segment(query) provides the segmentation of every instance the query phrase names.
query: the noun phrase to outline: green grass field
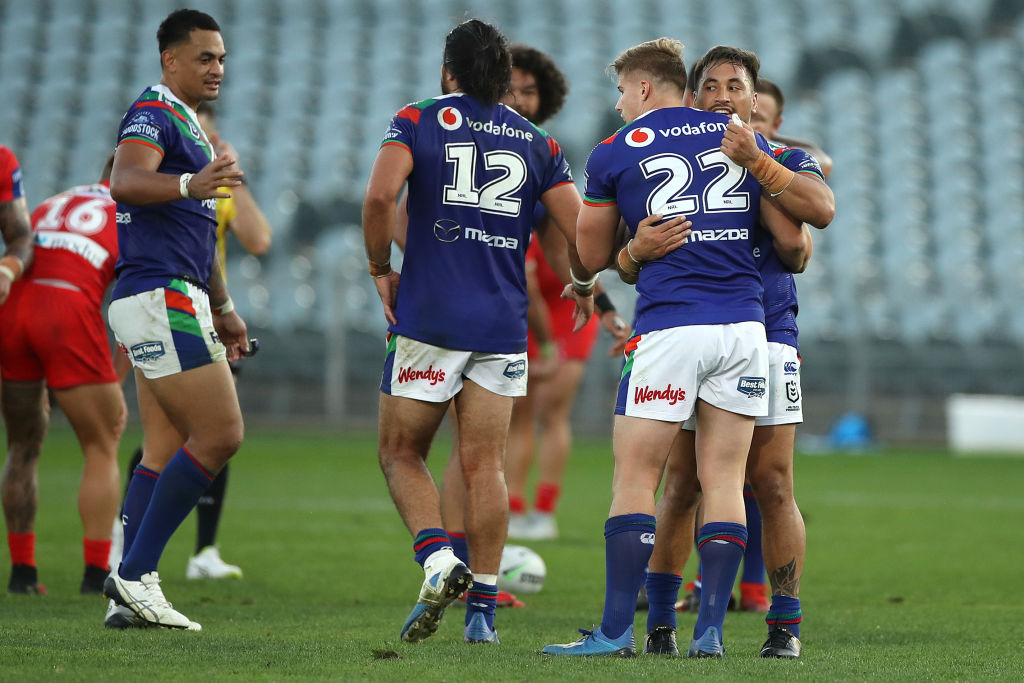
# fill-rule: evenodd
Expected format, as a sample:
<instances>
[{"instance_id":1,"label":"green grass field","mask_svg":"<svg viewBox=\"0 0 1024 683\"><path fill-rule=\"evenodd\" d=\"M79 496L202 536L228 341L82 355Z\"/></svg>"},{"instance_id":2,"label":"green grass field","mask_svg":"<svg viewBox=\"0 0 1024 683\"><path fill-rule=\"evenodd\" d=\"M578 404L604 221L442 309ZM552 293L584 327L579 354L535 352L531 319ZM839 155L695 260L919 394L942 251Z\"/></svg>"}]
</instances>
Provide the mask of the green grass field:
<instances>
[{"instance_id":1,"label":"green grass field","mask_svg":"<svg viewBox=\"0 0 1024 683\"><path fill-rule=\"evenodd\" d=\"M580 441L575 449L560 510L561 540L531 544L547 562L549 577L542 593L527 597L528 608L498 611L499 648L462 644L462 609L450 609L437 636L416 646L399 642L398 631L414 601L423 573L412 561L411 540L393 507L376 464L373 436L261 431L254 427L235 463L219 540L226 560L244 567L244 581L187 583L183 572L194 541L195 520L187 520L166 551L161 567L165 593L183 612L204 625L201 634L156 630L116 632L103 629L104 600L77 595L82 570L80 532L75 502L81 460L70 432L56 428L48 440L40 470L41 505L37 526L39 571L50 595L0 597L0 680L307 680L528 681L658 679L698 676L711 680L772 679L840 680L1024 680L1024 459L956 459L939 452L889 452L867 456L797 456L798 498L807 520L808 554L802 589L804 656L799 662L765 661L756 657L766 629L759 615L730 613L725 624L727 655L722 661L657 659L564 661L538 655L543 644L574 640L578 629L600 621L604 576L602 529L610 497L611 458L608 440ZM688 640L694 617L680 614L680 642ZM439 441L432 458L435 468L442 466L447 442ZM137 440L134 433L123 442L123 463ZM645 631L645 613L639 613L636 632Z\"/></svg>"}]
</instances>

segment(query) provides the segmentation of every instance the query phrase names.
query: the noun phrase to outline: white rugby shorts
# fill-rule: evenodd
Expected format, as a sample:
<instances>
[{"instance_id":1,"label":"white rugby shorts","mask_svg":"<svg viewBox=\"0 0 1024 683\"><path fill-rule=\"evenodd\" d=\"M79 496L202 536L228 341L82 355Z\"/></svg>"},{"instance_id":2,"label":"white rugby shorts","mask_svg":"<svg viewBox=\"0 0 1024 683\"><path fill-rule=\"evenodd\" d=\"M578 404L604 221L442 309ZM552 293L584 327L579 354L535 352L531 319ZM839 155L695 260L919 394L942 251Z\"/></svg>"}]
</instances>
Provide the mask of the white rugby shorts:
<instances>
[{"instance_id":1,"label":"white rugby shorts","mask_svg":"<svg viewBox=\"0 0 1024 683\"><path fill-rule=\"evenodd\" d=\"M768 412L766 416L755 418L755 427L802 423L802 398L800 380L800 361L797 349L791 345L778 342L768 342L769 362ZM696 431L696 413L683 423L682 428L691 431Z\"/></svg>"},{"instance_id":2,"label":"white rugby shorts","mask_svg":"<svg viewBox=\"0 0 1024 683\"><path fill-rule=\"evenodd\" d=\"M637 335L627 345L627 361L620 380L615 413L624 415L682 423L693 415L697 398L726 411L754 417L766 415L768 410L768 352L764 326L759 322L741 322L732 324L683 326Z\"/></svg>"},{"instance_id":3,"label":"white rugby shorts","mask_svg":"<svg viewBox=\"0 0 1024 683\"><path fill-rule=\"evenodd\" d=\"M139 368L146 378L153 379L175 374L226 359L226 351L214 329L208 295L202 288L183 280L173 279L167 286L111 301L108 311L108 318L117 342L126 352L134 367Z\"/></svg>"},{"instance_id":4,"label":"white rugby shorts","mask_svg":"<svg viewBox=\"0 0 1024 683\"><path fill-rule=\"evenodd\" d=\"M447 402L463 388L463 376L497 395L513 397L526 396L528 367L527 352L508 354L454 350L432 345L393 333L388 335L387 352L380 388L385 394L432 402Z\"/></svg>"}]
</instances>

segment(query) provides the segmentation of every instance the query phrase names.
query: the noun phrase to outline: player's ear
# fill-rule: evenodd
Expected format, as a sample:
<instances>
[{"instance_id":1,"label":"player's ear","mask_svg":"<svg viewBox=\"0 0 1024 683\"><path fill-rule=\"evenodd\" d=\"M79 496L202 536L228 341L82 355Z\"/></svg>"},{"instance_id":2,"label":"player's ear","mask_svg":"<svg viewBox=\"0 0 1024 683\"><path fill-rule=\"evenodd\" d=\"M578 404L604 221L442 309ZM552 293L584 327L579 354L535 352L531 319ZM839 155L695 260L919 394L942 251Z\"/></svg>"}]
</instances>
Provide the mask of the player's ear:
<instances>
[{"instance_id":1,"label":"player's ear","mask_svg":"<svg viewBox=\"0 0 1024 683\"><path fill-rule=\"evenodd\" d=\"M161 64L163 69L173 71L173 67L175 66L175 55L172 49L166 49L161 54Z\"/></svg>"}]
</instances>

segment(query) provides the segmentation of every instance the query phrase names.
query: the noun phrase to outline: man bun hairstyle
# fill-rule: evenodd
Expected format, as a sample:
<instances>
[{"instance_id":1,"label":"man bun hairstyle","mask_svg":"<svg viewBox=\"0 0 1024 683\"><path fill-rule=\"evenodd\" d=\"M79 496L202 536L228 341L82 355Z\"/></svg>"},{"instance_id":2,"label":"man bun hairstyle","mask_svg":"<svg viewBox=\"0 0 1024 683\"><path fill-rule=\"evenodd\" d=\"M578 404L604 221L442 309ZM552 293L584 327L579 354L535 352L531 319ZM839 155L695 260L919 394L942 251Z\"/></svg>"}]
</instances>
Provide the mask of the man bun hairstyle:
<instances>
[{"instance_id":1,"label":"man bun hairstyle","mask_svg":"<svg viewBox=\"0 0 1024 683\"><path fill-rule=\"evenodd\" d=\"M680 40L662 37L629 48L620 54L609 68L620 76L626 73L642 72L649 76L652 80L677 87L681 94L686 90L687 72L683 56L684 46Z\"/></svg>"},{"instance_id":2,"label":"man bun hairstyle","mask_svg":"<svg viewBox=\"0 0 1024 683\"><path fill-rule=\"evenodd\" d=\"M454 27L445 38L444 65L451 76L455 78L461 91L488 105L494 105L509 91L512 63L507 39L495 27L477 19L470 19Z\"/></svg>"},{"instance_id":3,"label":"man bun hairstyle","mask_svg":"<svg viewBox=\"0 0 1024 683\"><path fill-rule=\"evenodd\" d=\"M533 120L538 126L559 112L564 104L569 88L565 75L548 55L534 48L521 44L511 44L510 49L512 60L512 66L532 74L536 81L539 94L540 106Z\"/></svg>"},{"instance_id":4,"label":"man bun hairstyle","mask_svg":"<svg viewBox=\"0 0 1024 683\"><path fill-rule=\"evenodd\" d=\"M732 64L745 70L750 81L751 91L757 82L760 65L759 59L755 53L744 49L730 46L718 45L707 51L694 66L691 74L695 94L705 79L708 69L713 66L724 63Z\"/></svg>"},{"instance_id":5,"label":"man bun hairstyle","mask_svg":"<svg viewBox=\"0 0 1024 683\"><path fill-rule=\"evenodd\" d=\"M220 26L211 16L201 11L190 9L178 9L167 16L160 25L157 31L157 38L160 52L162 53L169 48L189 40L190 34L193 30L221 31Z\"/></svg>"}]
</instances>

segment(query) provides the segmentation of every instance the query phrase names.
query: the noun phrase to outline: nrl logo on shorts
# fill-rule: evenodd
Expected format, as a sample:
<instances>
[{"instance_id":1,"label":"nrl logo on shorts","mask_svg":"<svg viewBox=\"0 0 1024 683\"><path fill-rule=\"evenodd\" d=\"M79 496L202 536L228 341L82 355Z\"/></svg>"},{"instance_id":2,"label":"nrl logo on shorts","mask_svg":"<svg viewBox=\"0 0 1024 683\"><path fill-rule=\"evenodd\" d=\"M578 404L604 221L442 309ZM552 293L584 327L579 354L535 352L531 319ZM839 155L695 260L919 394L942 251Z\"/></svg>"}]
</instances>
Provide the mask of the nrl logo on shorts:
<instances>
[{"instance_id":1,"label":"nrl logo on shorts","mask_svg":"<svg viewBox=\"0 0 1024 683\"><path fill-rule=\"evenodd\" d=\"M750 398L758 398L766 396L767 383L765 377L751 377L745 376L740 378L737 387L738 391L746 395Z\"/></svg>"},{"instance_id":2,"label":"nrl logo on shorts","mask_svg":"<svg viewBox=\"0 0 1024 683\"><path fill-rule=\"evenodd\" d=\"M797 403L800 399L800 392L799 387L796 381L788 381L786 383L787 399L792 403Z\"/></svg>"},{"instance_id":3,"label":"nrl logo on shorts","mask_svg":"<svg viewBox=\"0 0 1024 683\"><path fill-rule=\"evenodd\" d=\"M526 374L526 360L519 360L514 362L508 363L502 374L511 379L520 379Z\"/></svg>"},{"instance_id":4,"label":"nrl logo on shorts","mask_svg":"<svg viewBox=\"0 0 1024 683\"><path fill-rule=\"evenodd\" d=\"M163 342L159 341L150 341L133 345L130 350L132 358L136 361L143 362L153 361L165 355L165 350Z\"/></svg>"}]
</instances>

